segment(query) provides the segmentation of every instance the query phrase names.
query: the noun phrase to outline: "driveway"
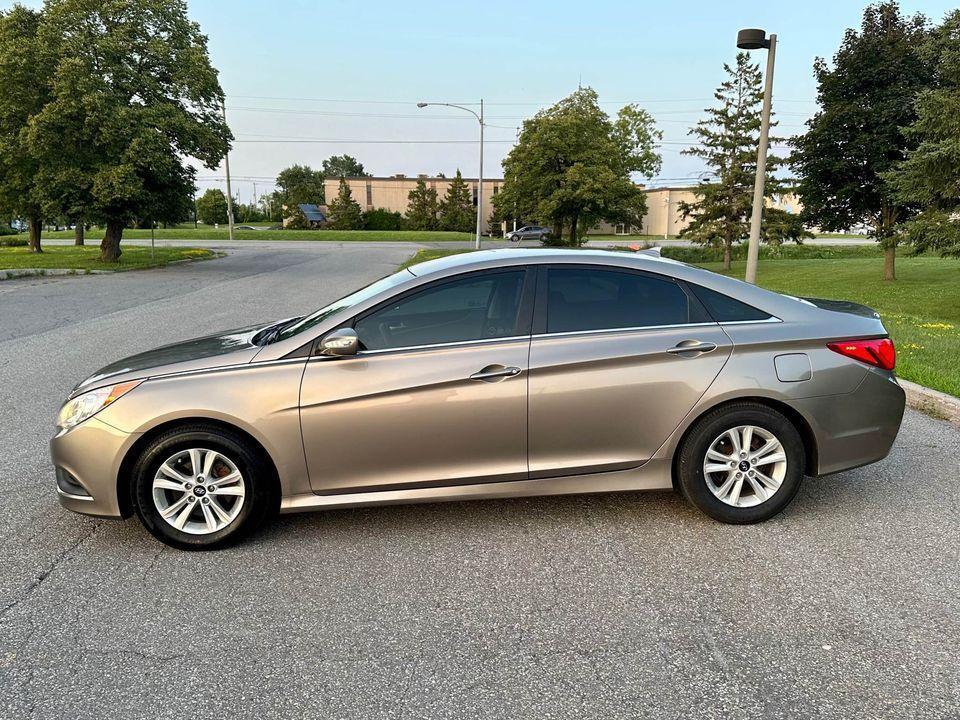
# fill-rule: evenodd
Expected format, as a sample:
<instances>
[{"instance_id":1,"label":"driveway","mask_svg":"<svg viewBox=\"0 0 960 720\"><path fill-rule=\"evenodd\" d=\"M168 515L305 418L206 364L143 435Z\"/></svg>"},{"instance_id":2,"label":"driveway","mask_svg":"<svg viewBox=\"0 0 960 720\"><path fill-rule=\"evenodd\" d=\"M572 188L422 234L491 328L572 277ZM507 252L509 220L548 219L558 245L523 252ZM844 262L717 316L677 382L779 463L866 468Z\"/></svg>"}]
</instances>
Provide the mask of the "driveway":
<instances>
[{"instance_id":1,"label":"driveway","mask_svg":"<svg viewBox=\"0 0 960 720\"><path fill-rule=\"evenodd\" d=\"M790 510L763 526L735 527L713 523L670 493L567 497L356 509L286 517L239 548L187 555L160 546L136 523L85 518L62 511L56 500L46 445L59 404L77 379L117 357L192 335L307 311L391 270L411 253L408 246L299 244L273 248L243 247L222 260L114 275L0 282L0 534L0 718L86 718L323 718L946 718L960 715L960 482L960 431L909 410L892 456L877 465L806 483Z\"/></svg>"}]
</instances>

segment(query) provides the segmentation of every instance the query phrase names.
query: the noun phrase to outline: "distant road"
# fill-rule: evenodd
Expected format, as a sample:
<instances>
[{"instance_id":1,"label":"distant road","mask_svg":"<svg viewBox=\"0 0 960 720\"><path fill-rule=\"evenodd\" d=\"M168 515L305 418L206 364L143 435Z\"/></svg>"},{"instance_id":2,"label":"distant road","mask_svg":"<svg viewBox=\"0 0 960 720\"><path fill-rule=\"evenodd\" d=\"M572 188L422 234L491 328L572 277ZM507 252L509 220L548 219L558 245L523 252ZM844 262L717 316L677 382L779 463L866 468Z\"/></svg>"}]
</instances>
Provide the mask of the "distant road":
<instances>
[{"instance_id":1,"label":"distant road","mask_svg":"<svg viewBox=\"0 0 960 720\"><path fill-rule=\"evenodd\" d=\"M345 242L321 240L264 240L244 239L240 240L162 239L155 240L157 246L192 246L219 249L228 249L249 247L264 248L288 248L318 244L329 246L338 245L357 248L366 247L394 248L407 247L413 250L424 248L467 248L474 247L472 241L427 242L393 241L349 241ZM804 244L832 246L868 245L875 242L865 236L861 238L818 238L806 240ZM622 238L590 240L587 247L628 246L645 242L650 243L654 241L624 236ZM484 248L533 247L540 245L535 241L528 241L520 243L512 243L499 239L484 238L483 243ZM664 247L675 246L691 246L696 244L688 240L672 239L654 243ZM43 239L43 245L73 245L73 239ZM150 239L123 239L122 244L127 245L150 246ZM88 245L99 245L99 240L89 240Z\"/></svg>"}]
</instances>

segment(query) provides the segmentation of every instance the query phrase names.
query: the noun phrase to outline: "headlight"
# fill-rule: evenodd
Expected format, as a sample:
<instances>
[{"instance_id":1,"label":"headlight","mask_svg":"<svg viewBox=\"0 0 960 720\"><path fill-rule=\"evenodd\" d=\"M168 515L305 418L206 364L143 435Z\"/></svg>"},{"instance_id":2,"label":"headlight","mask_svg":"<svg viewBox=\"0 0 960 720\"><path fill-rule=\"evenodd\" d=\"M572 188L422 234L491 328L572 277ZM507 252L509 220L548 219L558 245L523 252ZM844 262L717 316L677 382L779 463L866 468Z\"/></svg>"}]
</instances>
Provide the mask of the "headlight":
<instances>
[{"instance_id":1,"label":"headlight","mask_svg":"<svg viewBox=\"0 0 960 720\"><path fill-rule=\"evenodd\" d=\"M65 403L59 413L56 425L64 430L70 429L89 418L118 399L141 383L142 379L104 387L79 395Z\"/></svg>"}]
</instances>

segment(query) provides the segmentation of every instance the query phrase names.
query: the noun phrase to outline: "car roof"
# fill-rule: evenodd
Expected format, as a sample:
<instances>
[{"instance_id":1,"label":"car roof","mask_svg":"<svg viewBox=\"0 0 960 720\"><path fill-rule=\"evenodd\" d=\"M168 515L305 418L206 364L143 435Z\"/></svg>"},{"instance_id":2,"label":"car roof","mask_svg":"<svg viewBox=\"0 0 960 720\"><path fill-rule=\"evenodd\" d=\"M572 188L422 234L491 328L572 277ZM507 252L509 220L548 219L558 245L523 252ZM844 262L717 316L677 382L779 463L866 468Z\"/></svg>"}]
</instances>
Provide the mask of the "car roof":
<instances>
[{"instance_id":1,"label":"car roof","mask_svg":"<svg viewBox=\"0 0 960 720\"><path fill-rule=\"evenodd\" d=\"M683 264L670 259L640 253L585 249L533 248L504 248L461 253L430 260L412 266L408 269L415 275L422 277L452 270L465 270L471 267L494 267L500 265L507 265L560 262L579 262L640 267L648 263L679 265Z\"/></svg>"},{"instance_id":2,"label":"car roof","mask_svg":"<svg viewBox=\"0 0 960 720\"><path fill-rule=\"evenodd\" d=\"M419 263L408 268L410 273L423 280L448 276L470 271L531 264L587 264L610 267L632 268L663 275L697 284L733 297L782 319L809 317L809 311L817 308L807 307L795 299L715 272L667 258L645 253L590 249L538 248L504 248L460 253Z\"/></svg>"}]
</instances>

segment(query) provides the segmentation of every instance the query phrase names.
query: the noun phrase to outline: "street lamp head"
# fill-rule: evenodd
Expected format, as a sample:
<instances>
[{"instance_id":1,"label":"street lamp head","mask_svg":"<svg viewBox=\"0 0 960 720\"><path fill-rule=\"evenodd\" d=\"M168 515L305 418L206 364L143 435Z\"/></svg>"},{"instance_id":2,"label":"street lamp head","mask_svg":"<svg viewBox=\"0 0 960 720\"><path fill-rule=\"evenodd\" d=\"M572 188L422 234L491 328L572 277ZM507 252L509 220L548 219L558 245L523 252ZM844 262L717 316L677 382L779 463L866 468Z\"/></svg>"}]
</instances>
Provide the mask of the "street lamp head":
<instances>
[{"instance_id":1,"label":"street lamp head","mask_svg":"<svg viewBox=\"0 0 960 720\"><path fill-rule=\"evenodd\" d=\"M750 50L761 49L770 47L770 42L766 35L764 29L750 28L739 30L737 37L737 48L745 50Z\"/></svg>"},{"instance_id":2,"label":"street lamp head","mask_svg":"<svg viewBox=\"0 0 960 720\"><path fill-rule=\"evenodd\" d=\"M417 105L418 108L422 108L427 107L429 103L423 102L418 102Z\"/></svg>"}]
</instances>

